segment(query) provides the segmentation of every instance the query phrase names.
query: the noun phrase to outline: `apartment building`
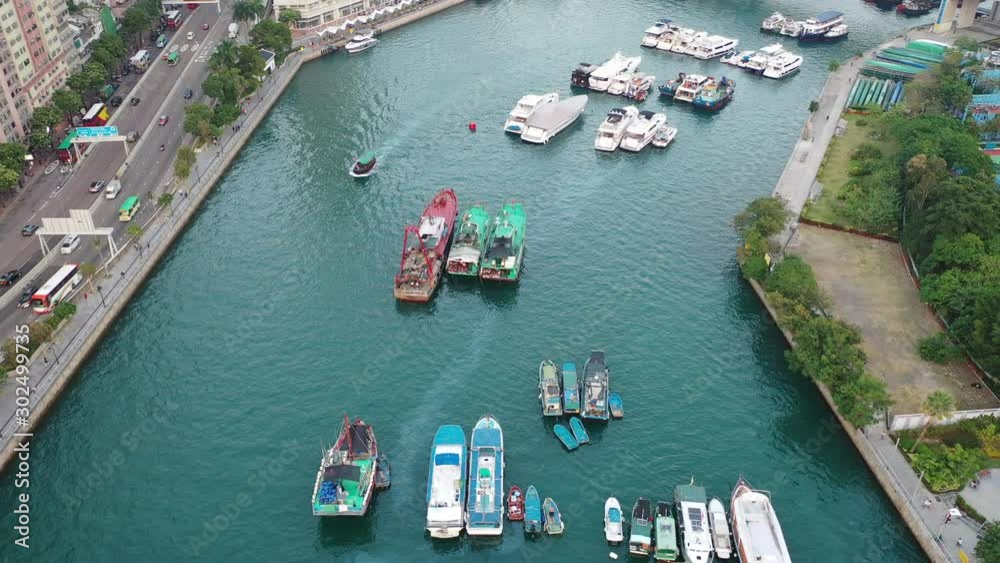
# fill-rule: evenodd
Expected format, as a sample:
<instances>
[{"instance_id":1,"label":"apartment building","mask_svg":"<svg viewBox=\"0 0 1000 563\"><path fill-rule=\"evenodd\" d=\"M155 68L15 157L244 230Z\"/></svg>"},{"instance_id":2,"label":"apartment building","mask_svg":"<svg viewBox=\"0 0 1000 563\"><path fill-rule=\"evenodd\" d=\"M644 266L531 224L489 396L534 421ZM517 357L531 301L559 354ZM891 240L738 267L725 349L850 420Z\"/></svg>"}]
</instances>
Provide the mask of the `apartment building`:
<instances>
[{"instance_id":1,"label":"apartment building","mask_svg":"<svg viewBox=\"0 0 1000 563\"><path fill-rule=\"evenodd\" d=\"M295 28L305 30L339 24L344 19L357 16L373 10L397 4L399 0L273 0L274 18L278 17L282 9L295 9L301 14L301 19L296 22Z\"/></svg>"},{"instance_id":2,"label":"apartment building","mask_svg":"<svg viewBox=\"0 0 1000 563\"><path fill-rule=\"evenodd\" d=\"M67 24L68 9L65 0L0 0L0 117L0 143L21 137L26 131L33 108L47 104L50 100L52 92L63 86L71 71L67 59L67 50L72 47L72 32Z\"/></svg>"}]
</instances>

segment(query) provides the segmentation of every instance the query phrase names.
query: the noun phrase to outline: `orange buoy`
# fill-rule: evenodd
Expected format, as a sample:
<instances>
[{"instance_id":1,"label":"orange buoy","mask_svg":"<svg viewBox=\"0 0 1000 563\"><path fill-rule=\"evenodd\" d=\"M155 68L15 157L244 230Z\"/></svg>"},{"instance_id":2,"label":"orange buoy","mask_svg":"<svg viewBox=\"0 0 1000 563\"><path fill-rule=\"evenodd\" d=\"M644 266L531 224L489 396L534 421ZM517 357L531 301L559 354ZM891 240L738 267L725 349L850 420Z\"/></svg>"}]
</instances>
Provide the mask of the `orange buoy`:
<instances>
[{"instance_id":1,"label":"orange buoy","mask_svg":"<svg viewBox=\"0 0 1000 563\"><path fill-rule=\"evenodd\" d=\"M477 128L477 126L475 122L470 122L468 126L470 131L472 132L476 132Z\"/></svg>"}]
</instances>

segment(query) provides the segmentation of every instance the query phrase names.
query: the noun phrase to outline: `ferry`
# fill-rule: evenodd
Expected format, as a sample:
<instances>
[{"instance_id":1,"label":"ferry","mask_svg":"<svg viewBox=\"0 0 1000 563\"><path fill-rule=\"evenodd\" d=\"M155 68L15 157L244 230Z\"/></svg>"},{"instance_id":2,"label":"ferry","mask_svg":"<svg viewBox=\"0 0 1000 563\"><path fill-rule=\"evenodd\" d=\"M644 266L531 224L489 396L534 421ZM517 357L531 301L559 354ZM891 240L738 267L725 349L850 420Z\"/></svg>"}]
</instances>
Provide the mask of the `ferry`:
<instances>
[{"instance_id":1,"label":"ferry","mask_svg":"<svg viewBox=\"0 0 1000 563\"><path fill-rule=\"evenodd\" d=\"M504 132L520 135L524 132L525 125L529 117L538 109L546 104L557 102L559 101L559 94L555 92L540 95L530 94L523 96L509 114L508 118L504 126Z\"/></svg>"},{"instance_id":2,"label":"ferry","mask_svg":"<svg viewBox=\"0 0 1000 563\"><path fill-rule=\"evenodd\" d=\"M655 113L651 111L641 111L635 121L630 124L622 141L620 147L623 151L638 152L650 144L657 131L661 126L666 124L667 118L664 113Z\"/></svg>"},{"instance_id":3,"label":"ferry","mask_svg":"<svg viewBox=\"0 0 1000 563\"><path fill-rule=\"evenodd\" d=\"M641 46L652 48L656 46L662 34L668 31L668 27L672 20L668 19L662 19L646 30L641 40Z\"/></svg>"},{"instance_id":4,"label":"ferry","mask_svg":"<svg viewBox=\"0 0 1000 563\"><path fill-rule=\"evenodd\" d=\"M522 141L537 144L545 144L556 135L575 121L584 112L588 99L586 95L580 95L571 97L561 101L544 105L533 113L528 119L525 125L525 130L521 137Z\"/></svg>"},{"instance_id":5,"label":"ferry","mask_svg":"<svg viewBox=\"0 0 1000 563\"><path fill-rule=\"evenodd\" d=\"M503 475L504 471L503 436L501 427L495 418L487 414L478 421L472 432L470 455L469 487L466 514L466 533L471 536L501 536L503 527L504 497Z\"/></svg>"},{"instance_id":6,"label":"ferry","mask_svg":"<svg viewBox=\"0 0 1000 563\"><path fill-rule=\"evenodd\" d=\"M378 447L373 428L359 418L353 422L345 415L342 428L336 443L325 452L317 475L312 496L312 510L314 516L362 516L366 514L376 486L375 479L378 469Z\"/></svg>"},{"instance_id":7,"label":"ferry","mask_svg":"<svg viewBox=\"0 0 1000 563\"><path fill-rule=\"evenodd\" d=\"M425 209L418 226L407 226L404 235L404 242L399 272L395 278L394 295L397 300L415 302L426 302L430 300L441 278L445 259L450 243L457 210L457 198L453 190L446 189L437 193Z\"/></svg>"},{"instance_id":8,"label":"ferry","mask_svg":"<svg viewBox=\"0 0 1000 563\"><path fill-rule=\"evenodd\" d=\"M675 511L680 521L683 543L682 547L685 561L693 563L707 563L712 561L713 550L706 505L707 500L705 488L694 485L693 478L691 484L676 486L674 495ZM767 561L766 559L748 560L743 563Z\"/></svg>"},{"instance_id":9,"label":"ferry","mask_svg":"<svg viewBox=\"0 0 1000 563\"><path fill-rule=\"evenodd\" d=\"M456 425L443 425L437 430L432 444L427 489L427 511L425 527L432 538L455 538L459 536L465 524L464 502L466 493L467 463L466 437L461 427Z\"/></svg>"},{"instance_id":10,"label":"ferry","mask_svg":"<svg viewBox=\"0 0 1000 563\"><path fill-rule=\"evenodd\" d=\"M609 420L609 412L608 397L610 382L609 370L605 360L605 353L601 351L592 351L590 357L585 364L582 391L584 402L581 415L583 419L601 420L605 421Z\"/></svg>"},{"instance_id":11,"label":"ferry","mask_svg":"<svg viewBox=\"0 0 1000 563\"><path fill-rule=\"evenodd\" d=\"M732 494L731 503L732 530L738 555L741 563L752 563L763 561L778 563L791 563L791 559L786 545L781 527L771 503L770 493L753 489L741 474Z\"/></svg>"},{"instance_id":12,"label":"ferry","mask_svg":"<svg viewBox=\"0 0 1000 563\"><path fill-rule=\"evenodd\" d=\"M801 31L797 38L801 41L821 41L826 39L826 36L831 29L843 23L844 18L843 13L835 11L826 11L821 13L814 18L809 18L802 23Z\"/></svg>"},{"instance_id":13,"label":"ferry","mask_svg":"<svg viewBox=\"0 0 1000 563\"><path fill-rule=\"evenodd\" d=\"M588 82L589 87L591 90L603 92L607 90L611 82L612 78L621 73L630 73L635 71L641 62L641 57L625 57L620 53L616 53L611 59L603 64L597 69L591 73Z\"/></svg>"},{"instance_id":14,"label":"ferry","mask_svg":"<svg viewBox=\"0 0 1000 563\"><path fill-rule=\"evenodd\" d=\"M448 274L455 276L478 277L482 255L489 235L490 217L484 204L478 203L466 209L462 214L462 220L458 230L447 260L446 267Z\"/></svg>"},{"instance_id":15,"label":"ferry","mask_svg":"<svg viewBox=\"0 0 1000 563\"><path fill-rule=\"evenodd\" d=\"M629 106L622 108L612 108L608 113L605 119L599 127L595 141L595 150L613 152L618 148L630 124L637 118L639 111L635 106Z\"/></svg>"},{"instance_id":16,"label":"ferry","mask_svg":"<svg viewBox=\"0 0 1000 563\"><path fill-rule=\"evenodd\" d=\"M490 229L490 234L487 241L479 275L482 280L506 282L515 282L519 280L521 273L525 246L526 228L526 216L523 205L519 202L512 201L505 204L497 214Z\"/></svg>"},{"instance_id":17,"label":"ferry","mask_svg":"<svg viewBox=\"0 0 1000 563\"><path fill-rule=\"evenodd\" d=\"M777 55L769 60L766 67L762 73L764 77L775 79L781 79L793 74L799 70L803 62L803 57L786 52Z\"/></svg>"},{"instance_id":18,"label":"ferry","mask_svg":"<svg viewBox=\"0 0 1000 563\"><path fill-rule=\"evenodd\" d=\"M692 55L698 58L704 60L720 57L734 50L739 44L738 40L715 35L704 38L699 44Z\"/></svg>"}]
</instances>

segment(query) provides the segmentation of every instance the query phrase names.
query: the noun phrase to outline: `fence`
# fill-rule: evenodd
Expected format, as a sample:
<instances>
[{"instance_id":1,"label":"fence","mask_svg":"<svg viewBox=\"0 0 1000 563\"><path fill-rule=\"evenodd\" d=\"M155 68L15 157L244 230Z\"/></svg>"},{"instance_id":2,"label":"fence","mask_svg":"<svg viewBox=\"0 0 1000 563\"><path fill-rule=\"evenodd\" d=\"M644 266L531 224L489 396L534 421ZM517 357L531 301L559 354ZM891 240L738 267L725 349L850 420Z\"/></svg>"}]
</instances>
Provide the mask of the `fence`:
<instances>
[{"instance_id":1,"label":"fence","mask_svg":"<svg viewBox=\"0 0 1000 563\"><path fill-rule=\"evenodd\" d=\"M890 431L895 431L912 429L922 427L930 421L930 416L921 413L919 414L909 414L893 415L890 422ZM963 420L974 418L981 416L992 416L1000 418L1000 408L988 409L957 411L949 417L934 421L934 425L942 425L953 424Z\"/></svg>"}]
</instances>

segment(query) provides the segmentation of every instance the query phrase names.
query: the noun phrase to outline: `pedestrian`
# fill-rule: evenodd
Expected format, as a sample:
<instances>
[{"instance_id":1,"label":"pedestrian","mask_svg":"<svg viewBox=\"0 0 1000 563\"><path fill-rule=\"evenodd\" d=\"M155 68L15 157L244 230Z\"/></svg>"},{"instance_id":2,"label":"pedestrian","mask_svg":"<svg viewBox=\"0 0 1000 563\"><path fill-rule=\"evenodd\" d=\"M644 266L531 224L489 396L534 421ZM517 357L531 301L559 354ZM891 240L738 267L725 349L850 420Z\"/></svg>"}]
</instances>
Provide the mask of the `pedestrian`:
<instances>
[{"instance_id":1,"label":"pedestrian","mask_svg":"<svg viewBox=\"0 0 1000 563\"><path fill-rule=\"evenodd\" d=\"M949 512L946 516L945 524L946 522L946 524L950 522L952 517L951 513Z\"/></svg>"},{"instance_id":2,"label":"pedestrian","mask_svg":"<svg viewBox=\"0 0 1000 563\"><path fill-rule=\"evenodd\" d=\"M826 121L830 120L829 119L829 115L826 116Z\"/></svg>"},{"instance_id":3,"label":"pedestrian","mask_svg":"<svg viewBox=\"0 0 1000 563\"><path fill-rule=\"evenodd\" d=\"M150 247L150 242L147 242L146 244L146 248L149 249Z\"/></svg>"},{"instance_id":4,"label":"pedestrian","mask_svg":"<svg viewBox=\"0 0 1000 563\"><path fill-rule=\"evenodd\" d=\"M964 540L962 538L958 538L957 542L956 542L958 547L962 547L963 543Z\"/></svg>"},{"instance_id":5,"label":"pedestrian","mask_svg":"<svg viewBox=\"0 0 1000 563\"><path fill-rule=\"evenodd\" d=\"M46 365L48 362L47 357L44 357L43 355L43 360Z\"/></svg>"},{"instance_id":6,"label":"pedestrian","mask_svg":"<svg viewBox=\"0 0 1000 563\"><path fill-rule=\"evenodd\" d=\"M88 297L88 293L86 291L84 294L84 298L86 301Z\"/></svg>"},{"instance_id":7,"label":"pedestrian","mask_svg":"<svg viewBox=\"0 0 1000 563\"><path fill-rule=\"evenodd\" d=\"M930 498L926 498L923 504L925 508L929 509L932 503L931 499Z\"/></svg>"},{"instance_id":8,"label":"pedestrian","mask_svg":"<svg viewBox=\"0 0 1000 563\"><path fill-rule=\"evenodd\" d=\"M125 274L125 272L123 271L119 272L121 273L121 277L124 278Z\"/></svg>"}]
</instances>

